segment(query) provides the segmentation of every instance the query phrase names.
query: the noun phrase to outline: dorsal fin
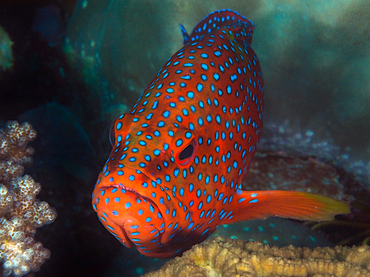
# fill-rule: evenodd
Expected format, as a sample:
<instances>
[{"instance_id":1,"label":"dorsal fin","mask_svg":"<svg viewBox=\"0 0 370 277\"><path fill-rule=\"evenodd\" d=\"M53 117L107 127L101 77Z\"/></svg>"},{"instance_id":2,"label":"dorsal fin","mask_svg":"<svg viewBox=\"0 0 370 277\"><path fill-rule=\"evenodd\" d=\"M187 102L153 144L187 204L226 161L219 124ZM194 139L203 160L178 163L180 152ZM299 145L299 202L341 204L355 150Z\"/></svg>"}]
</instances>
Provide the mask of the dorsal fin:
<instances>
[{"instance_id":1,"label":"dorsal fin","mask_svg":"<svg viewBox=\"0 0 370 277\"><path fill-rule=\"evenodd\" d=\"M247 45L250 45L252 41L252 36L254 28L253 22L240 15L236 12L227 9L212 12L201 21L195 27L190 35L186 32L185 28L181 24L180 27L184 38L183 42L186 44L203 38L204 36L215 33L218 30L223 27L228 29L234 33L237 38L241 38Z\"/></svg>"}]
</instances>

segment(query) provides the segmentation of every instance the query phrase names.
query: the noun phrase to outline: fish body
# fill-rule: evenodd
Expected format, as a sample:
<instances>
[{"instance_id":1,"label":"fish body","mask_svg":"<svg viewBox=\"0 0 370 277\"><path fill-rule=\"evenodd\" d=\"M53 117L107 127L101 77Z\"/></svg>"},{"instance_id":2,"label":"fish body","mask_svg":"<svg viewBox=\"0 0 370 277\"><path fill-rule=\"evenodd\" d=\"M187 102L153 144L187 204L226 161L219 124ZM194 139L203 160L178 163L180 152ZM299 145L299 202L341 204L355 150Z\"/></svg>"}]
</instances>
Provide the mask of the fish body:
<instances>
[{"instance_id":1,"label":"fish body","mask_svg":"<svg viewBox=\"0 0 370 277\"><path fill-rule=\"evenodd\" d=\"M176 256L210 236L220 224L227 224L244 220L277 216L308 220L329 220L336 214L349 212L347 206L341 202L321 196L301 192L283 191L241 191L242 183L248 171L262 132L264 91L263 77L258 58L251 47L254 24L242 16L229 10L222 10L211 13L198 24L189 36L182 26L185 45L170 58L147 87L129 112L118 117L112 127L112 152L98 178L93 194L93 207L104 226L126 247L135 247L144 255L161 258Z\"/></svg>"}]
</instances>

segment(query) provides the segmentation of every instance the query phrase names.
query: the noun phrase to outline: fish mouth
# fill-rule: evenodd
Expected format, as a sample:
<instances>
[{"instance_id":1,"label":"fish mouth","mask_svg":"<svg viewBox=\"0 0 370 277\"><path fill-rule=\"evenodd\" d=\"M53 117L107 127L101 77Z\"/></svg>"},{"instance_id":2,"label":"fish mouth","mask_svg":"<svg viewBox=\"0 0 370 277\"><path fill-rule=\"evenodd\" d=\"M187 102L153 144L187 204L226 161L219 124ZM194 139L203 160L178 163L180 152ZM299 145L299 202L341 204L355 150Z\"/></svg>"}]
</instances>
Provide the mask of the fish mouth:
<instances>
[{"instance_id":1,"label":"fish mouth","mask_svg":"<svg viewBox=\"0 0 370 277\"><path fill-rule=\"evenodd\" d=\"M125 170L126 176L131 174L137 176L134 182L127 180L123 182L114 182L111 184L107 184L100 187L104 189L113 188L122 189L135 195L139 198L143 198L151 204L163 214L161 210L153 199L152 193L155 189L153 184L158 187L162 191L166 191L169 189L160 185L153 176L149 173L137 168L125 165L124 167L120 168L116 168L116 170ZM133 185L126 185L131 183Z\"/></svg>"},{"instance_id":2,"label":"fish mouth","mask_svg":"<svg viewBox=\"0 0 370 277\"><path fill-rule=\"evenodd\" d=\"M140 187L140 191L131 186L128 186L123 183L117 183L104 187L106 188L110 188L114 187L118 189L122 189L135 195L139 198L143 198L151 204L155 206L158 210L160 210L156 203L152 200L151 190L149 189L144 188L144 184L150 182L144 182L147 180L143 180L134 185ZM161 187L159 183L152 177L144 172L135 168L126 166L123 168L126 168L132 170L136 172L140 172L140 176L144 177L141 179L146 179L151 182L154 182L157 186Z\"/></svg>"},{"instance_id":3,"label":"fish mouth","mask_svg":"<svg viewBox=\"0 0 370 277\"><path fill-rule=\"evenodd\" d=\"M142 170L133 167L127 166L125 166L121 169L127 169L136 173L134 174L140 176L142 180L141 181L134 184L140 188L140 190L123 184L124 183L116 183L109 186L110 187L115 187L121 189L125 189L125 190L135 194L138 196L142 197L151 202L153 202L153 204L155 204L151 199L152 195L150 193L150 189L148 189L144 187L144 183L148 183L148 187L150 182L154 182L157 186L161 187L160 183L157 182L155 178L146 172ZM142 183L140 185L139 187L138 185L138 183ZM148 195L144 194L148 192ZM162 189L164 189L163 186Z\"/></svg>"},{"instance_id":4,"label":"fish mouth","mask_svg":"<svg viewBox=\"0 0 370 277\"><path fill-rule=\"evenodd\" d=\"M150 233L144 238L145 242L149 236L157 235L150 240L157 239L161 240L164 226L163 223L163 213L159 206L163 209L165 207L156 202L152 195L154 189L157 193L164 191L160 188L158 183L143 172L134 168L124 167L124 178L118 178L114 181L107 178L102 178L95 188L93 200L93 208L98 214L99 219L109 232L111 232L123 245L129 248L133 247L137 247L144 241L138 236L150 229ZM136 225L140 227L142 231L138 232ZM135 174L135 180L129 180ZM145 221L149 218L153 218L153 220Z\"/></svg>"}]
</instances>

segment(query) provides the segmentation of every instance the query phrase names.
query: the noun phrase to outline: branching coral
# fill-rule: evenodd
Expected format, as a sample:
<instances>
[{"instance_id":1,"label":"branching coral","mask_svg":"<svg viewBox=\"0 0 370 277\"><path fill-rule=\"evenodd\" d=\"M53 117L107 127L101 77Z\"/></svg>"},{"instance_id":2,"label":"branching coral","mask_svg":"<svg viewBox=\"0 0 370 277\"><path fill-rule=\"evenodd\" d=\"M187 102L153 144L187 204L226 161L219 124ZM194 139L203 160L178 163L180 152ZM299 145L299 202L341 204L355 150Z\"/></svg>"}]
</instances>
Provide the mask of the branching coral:
<instances>
[{"instance_id":1,"label":"branching coral","mask_svg":"<svg viewBox=\"0 0 370 277\"><path fill-rule=\"evenodd\" d=\"M55 221L56 213L46 202L39 201L35 196L41 191L41 186L37 183L28 175L22 176L24 172L24 165L31 163L34 150L26 144L36 138L36 133L28 122L21 125L15 121L7 123L6 129L0 131L0 242L0 258L3 262L4 275L9 275L13 273L16 276L21 276L31 271L37 271L40 267L50 255L50 251L44 248L40 242L35 241L33 237L36 232L36 228Z\"/></svg>"},{"instance_id":2,"label":"branching coral","mask_svg":"<svg viewBox=\"0 0 370 277\"><path fill-rule=\"evenodd\" d=\"M159 271L146 274L145 277L169 277L171 276L182 277L190 276L195 277L221 276L234 277L239 276L252 277L273 276L286 277L290 276L335 277L370 277L370 246L352 247L353 248L339 246L332 248L327 247L311 249L307 248L301 248L290 246L280 248L276 247L271 247L262 243L227 239L220 237L216 238L194 246L188 251L184 253L182 257L178 257L165 264Z\"/></svg>"}]
</instances>

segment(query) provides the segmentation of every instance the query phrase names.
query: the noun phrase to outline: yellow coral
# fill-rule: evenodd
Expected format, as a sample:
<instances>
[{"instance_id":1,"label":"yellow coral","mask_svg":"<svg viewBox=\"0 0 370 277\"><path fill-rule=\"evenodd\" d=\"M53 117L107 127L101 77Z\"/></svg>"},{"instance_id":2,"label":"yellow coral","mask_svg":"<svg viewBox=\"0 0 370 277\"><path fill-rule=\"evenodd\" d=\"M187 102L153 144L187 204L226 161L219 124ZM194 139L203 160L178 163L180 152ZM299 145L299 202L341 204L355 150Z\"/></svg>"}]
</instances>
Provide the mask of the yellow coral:
<instances>
[{"instance_id":1,"label":"yellow coral","mask_svg":"<svg viewBox=\"0 0 370 277\"><path fill-rule=\"evenodd\" d=\"M28 122L21 125L17 121L7 122L6 128L0 131L0 237L0 258L3 262L3 271L6 276L12 274L16 276L22 276L32 271L37 271L40 267L50 256L50 251L44 248L40 242L35 241L33 237L36 232L36 228L55 221L56 213L46 202L40 202L36 197L42 187L37 183L28 175L22 176L24 171L24 165L30 163L32 160L31 156L34 150L26 144L36 138L36 133Z\"/></svg>"},{"instance_id":2,"label":"yellow coral","mask_svg":"<svg viewBox=\"0 0 370 277\"><path fill-rule=\"evenodd\" d=\"M360 247L345 247L339 246L332 248L327 247L311 249L290 246L279 248L270 246L257 242L242 241L230 239L225 239L221 237L216 238L194 246L180 257L175 258L167 263L158 271L143 275L143 277L169 277L173 276L180 277L192 276L203 277L243 277L261 277L265 276L294 277L350 277L370 277L370 247L365 245Z\"/></svg>"}]
</instances>

